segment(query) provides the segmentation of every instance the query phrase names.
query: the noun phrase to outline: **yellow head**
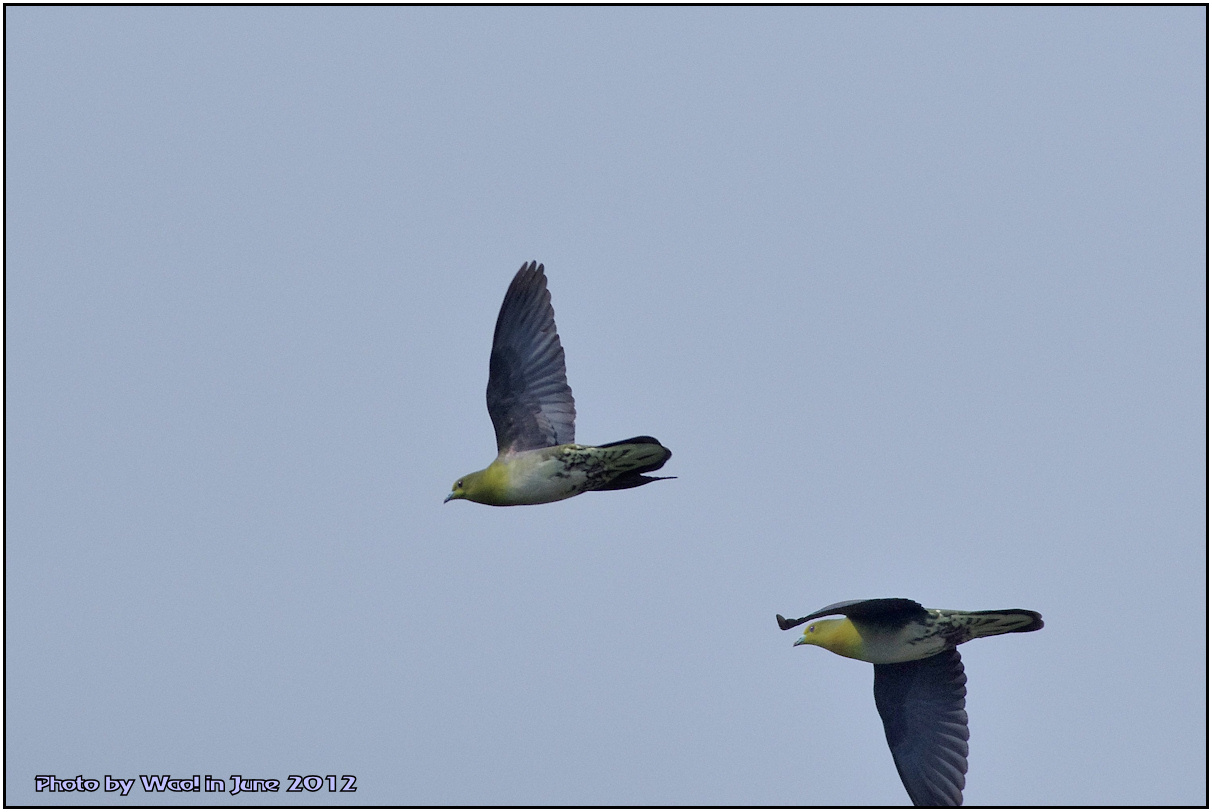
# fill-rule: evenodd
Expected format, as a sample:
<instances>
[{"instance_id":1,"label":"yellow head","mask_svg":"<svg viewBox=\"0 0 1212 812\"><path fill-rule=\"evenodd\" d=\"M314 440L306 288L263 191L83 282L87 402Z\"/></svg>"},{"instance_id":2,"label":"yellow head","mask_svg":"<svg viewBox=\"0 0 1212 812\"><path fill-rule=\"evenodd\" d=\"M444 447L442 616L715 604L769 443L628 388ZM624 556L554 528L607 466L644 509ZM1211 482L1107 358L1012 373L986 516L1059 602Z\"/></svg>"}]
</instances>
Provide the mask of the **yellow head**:
<instances>
[{"instance_id":1,"label":"yellow head","mask_svg":"<svg viewBox=\"0 0 1212 812\"><path fill-rule=\"evenodd\" d=\"M801 636L793 645L811 644L819 646L839 655L861 660L862 639L854 625L848 618L815 619L805 627Z\"/></svg>"},{"instance_id":2,"label":"yellow head","mask_svg":"<svg viewBox=\"0 0 1212 812\"><path fill-rule=\"evenodd\" d=\"M478 484L484 472L480 471L465 475L454 483L449 494L444 501L444 503L456 499L468 499L475 501L474 496Z\"/></svg>"},{"instance_id":3,"label":"yellow head","mask_svg":"<svg viewBox=\"0 0 1212 812\"><path fill-rule=\"evenodd\" d=\"M457 480L452 487L451 492L443 502L447 502L456 499L462 499L492 505L504 504L503 500L507 474L504 468L495 462L486 469L470 473Z\"/></svg>"}]
</instances>

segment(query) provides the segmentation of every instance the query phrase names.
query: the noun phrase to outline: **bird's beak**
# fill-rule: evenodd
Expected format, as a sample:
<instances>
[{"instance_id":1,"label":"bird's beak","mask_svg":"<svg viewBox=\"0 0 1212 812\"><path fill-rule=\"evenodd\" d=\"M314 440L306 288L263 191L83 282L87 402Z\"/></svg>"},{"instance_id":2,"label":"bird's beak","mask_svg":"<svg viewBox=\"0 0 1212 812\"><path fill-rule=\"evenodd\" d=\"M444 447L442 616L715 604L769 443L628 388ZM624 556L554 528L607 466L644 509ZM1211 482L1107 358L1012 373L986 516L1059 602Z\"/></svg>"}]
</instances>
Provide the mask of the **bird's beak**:
<instances>
[{"instance_id":1,"label":"bird's beak","mask_svg":"<svg viewBox=\"0 0 1212 812\"><path fill-rule=\"evenodd\" d=\"M450 501L455 498L455 495L453 491L443 500L444 504Z\"/></svg>"},{"instance_id":2,"label":"bird's beak","mask_svg":"<svg viewBox=\"0 0 1212 812\"><path fill-rule=\"evenodd\" d=\"M801 638L796 640L793 644L793 648L795 646L801 645L806 643L802 637Z\"/></svg>"}]
</instances>

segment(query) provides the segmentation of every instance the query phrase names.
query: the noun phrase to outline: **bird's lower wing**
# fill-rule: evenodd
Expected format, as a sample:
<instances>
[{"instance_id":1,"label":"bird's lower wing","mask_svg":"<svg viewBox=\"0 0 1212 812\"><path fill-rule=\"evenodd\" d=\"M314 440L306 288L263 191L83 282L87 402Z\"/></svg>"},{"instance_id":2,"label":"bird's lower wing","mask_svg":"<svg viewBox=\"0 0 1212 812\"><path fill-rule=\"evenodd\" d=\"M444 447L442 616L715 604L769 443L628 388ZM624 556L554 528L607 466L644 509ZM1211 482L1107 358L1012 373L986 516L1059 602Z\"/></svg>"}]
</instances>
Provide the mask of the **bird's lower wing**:
<instances>
[{"instance_id":1,"label":"bird's lower wing","mask_svg":"<svg viewBox=\"0 0 1212 812\"><path fill-rule=\"evenodd\" d=\"M961 806L967 763L969 730L965 707L966 677L958 651L952 649L925 659L901 663L875 665L874 696L897 769L914 806Z\"/></svg>"}]
</instances>

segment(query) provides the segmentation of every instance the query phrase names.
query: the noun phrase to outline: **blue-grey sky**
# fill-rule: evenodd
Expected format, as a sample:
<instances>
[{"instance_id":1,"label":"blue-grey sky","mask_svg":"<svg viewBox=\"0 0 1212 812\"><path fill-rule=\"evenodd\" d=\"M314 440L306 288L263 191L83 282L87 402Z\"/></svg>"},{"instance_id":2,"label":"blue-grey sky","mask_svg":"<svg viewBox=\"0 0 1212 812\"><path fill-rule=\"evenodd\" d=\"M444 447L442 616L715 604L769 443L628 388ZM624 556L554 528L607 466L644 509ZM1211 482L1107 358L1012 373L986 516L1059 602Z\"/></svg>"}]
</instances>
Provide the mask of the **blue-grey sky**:
<instances>
[{"instance_id":1,"label":"blue-grey sky","mask_svg":"<svg viewBox=\"0 0 1212 812\"><path fill-rule=\"evenodd\" d=\"M1043 613L1046 629L965 645L971 727L968 804L1206 804L1206 8L753 8L6 8L6 800L10 803L711 804L907 804L871 697L872 666L793 644L773 620L851 598L900 596L951 609L1029 608ZM532 508L442 502L454 478L488 464L496 450L483 398L494 319L513 272L531 258L545 263L578 411L577 440L594 444L649 433L673 450L669 481ZM287 779L290 774L357 775L357 795L35 794L35 775L131 778L164 773Z\"/></svg>"}]
</instances>

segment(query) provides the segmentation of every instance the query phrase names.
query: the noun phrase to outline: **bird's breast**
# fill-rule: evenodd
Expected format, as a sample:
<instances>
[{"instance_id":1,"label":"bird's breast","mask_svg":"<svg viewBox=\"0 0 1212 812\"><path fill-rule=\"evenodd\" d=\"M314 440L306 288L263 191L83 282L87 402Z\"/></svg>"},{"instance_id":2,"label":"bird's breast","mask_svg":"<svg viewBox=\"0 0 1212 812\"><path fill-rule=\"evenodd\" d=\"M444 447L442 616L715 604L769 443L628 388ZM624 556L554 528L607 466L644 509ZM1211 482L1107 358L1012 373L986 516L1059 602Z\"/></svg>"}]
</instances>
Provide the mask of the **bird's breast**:
<instances>
[{"instance_id":1,"label":"bird's breast","mask_svg":"<svg viewBox=\"0 0 1212 812\"><path fill-rule=\"evenodd\" d=\"M541 504L565 499L583 492L586 485L586 473L577 466L569 464L565 450L569 448L576 449L580 446L555 446L522 452L497 459L492 465L500 469L501 494L505 504Z\"/></svg>"},{"instance_id":2,"label":"bird's breast","mask_svg":"<svg viewBox=\"0 0 1212 812\"><path fill-rule=\"evenodd\" d=\"M856 622L855 625L862 639L862 659L872 663L883 664L913 661L932 656L952 647L937 623L915 621L903 625L893 626Z\"/></svg>"}]
</instances>

